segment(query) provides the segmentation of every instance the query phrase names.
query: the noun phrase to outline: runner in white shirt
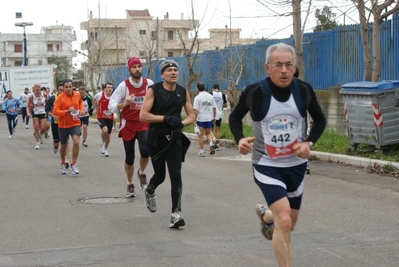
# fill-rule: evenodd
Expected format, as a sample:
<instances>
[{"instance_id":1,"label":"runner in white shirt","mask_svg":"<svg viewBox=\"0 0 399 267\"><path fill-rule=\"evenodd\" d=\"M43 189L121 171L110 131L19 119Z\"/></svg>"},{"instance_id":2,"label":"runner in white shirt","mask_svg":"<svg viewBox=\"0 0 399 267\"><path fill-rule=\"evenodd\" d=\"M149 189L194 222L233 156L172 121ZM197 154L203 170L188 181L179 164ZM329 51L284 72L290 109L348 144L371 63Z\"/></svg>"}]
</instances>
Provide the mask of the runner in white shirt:
<instances>
[{"instance_id":1,"label":"runner in white shirt","mask_svg":"<svg viewBox=\"0 0 399 267\"><path fill-rule=\"evenodd\" d=\"M22 105L21 110L23 123L25 123L25 128L28 129L29 129L29 117L27 117L27 103L29 98L31 94L29 91L29 88L25 88L24 93L21 94L20 99L22 101Z\"/></svg>"},{"instance_id":2,"label":"runner in white shirt","mask_svg":"<svg viewBox=\"0 0 399 267\"><path fill-rule=\"evenodd\" d=\"M196 89L199 94L194 98L193 107L196 117L196 123L199 128L200 132L198 136L198 142L200 149L198 153L198 157L205 157L203 134L204 136L204 132L209 143L210 149L210 153L212 156L215 152L215 148L212 140L212 136L211 132L212 126L215 120L216 112L216 107L214 99L212 95L206 92L205 93L205 88L203 83L197 83Z\"/></svg>"}]
</instances>

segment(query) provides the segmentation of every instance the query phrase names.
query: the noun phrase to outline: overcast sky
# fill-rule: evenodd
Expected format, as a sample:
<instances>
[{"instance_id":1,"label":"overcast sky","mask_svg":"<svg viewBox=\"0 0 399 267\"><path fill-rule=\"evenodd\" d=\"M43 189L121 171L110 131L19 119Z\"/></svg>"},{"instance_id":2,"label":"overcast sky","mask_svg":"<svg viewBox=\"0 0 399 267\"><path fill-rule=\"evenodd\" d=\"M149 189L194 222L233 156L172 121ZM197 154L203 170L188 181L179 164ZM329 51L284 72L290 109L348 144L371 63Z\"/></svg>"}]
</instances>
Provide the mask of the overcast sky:
<instances>
[{"instance_id":1,"label":"overcast sky","mask_svg":"<svg viewBox=\"0 0 399 267\"><path fill-rule=\"evenodd\" d=\"M279 9L275 6L268 9L255 0L172 0L168 1L162 0L147 0L143 1L135 0L131 1L121 0L68 0L64 1L44 0L2 0L7 1L7 5L3 4L1 8L0 33L23 33L23 28L13 26L17 22L33 22L33 26L26 27L26 33L40 33L41 26L62 25L72 26L76 32L78 41L74 45L74 49L79 49L79 43L86 39L86 32L80 30L80 23L87 20L89 12L92 11L95 18L120 18L126 18L125 9L141 10L147 9L154 18L162 19L168 11L170 19L180 19L182 14L186 20L191 14L191 1L194 2L195 18L201 21L201 37L208 37L208 28L219 28L230 27L230 6L231 8L231 28L242 28L242 37L263 38L288 38L292 33L292 18L283 18L275 15L278 13L289 12L291 8ZM320 9L325 5L331 6L337 15L337 21L342 24L345 19L346 24L353 24L348 15L344 16L343 13L349 9L351 5L341 3L351 1L337 0L331 0L337 4L332 4L328 1L313 1ZM311 14L306 28L309 32L315 25L314 14ZM15 19L15 12L22 12L23 19Z\"/></svg>"}]
</instances>

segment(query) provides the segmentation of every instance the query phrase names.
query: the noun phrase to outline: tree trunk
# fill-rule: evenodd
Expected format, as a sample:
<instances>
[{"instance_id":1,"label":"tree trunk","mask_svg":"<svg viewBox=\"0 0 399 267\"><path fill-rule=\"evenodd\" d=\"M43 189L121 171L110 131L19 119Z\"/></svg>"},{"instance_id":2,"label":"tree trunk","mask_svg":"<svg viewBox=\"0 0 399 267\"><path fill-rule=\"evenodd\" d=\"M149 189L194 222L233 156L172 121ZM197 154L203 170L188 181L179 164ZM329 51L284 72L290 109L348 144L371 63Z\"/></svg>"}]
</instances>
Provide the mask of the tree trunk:
<instances>
[{"instance_id":1,"label":"tree trunk","mask_svg":"<svg viewBox=\"0 0 399 267\"><path fill-rule=\"evenodd\" d=\"M368 40L368 23L366 19L365 9L365 5L364 0L359 0L358 3L357 7L359 15L360 29L360 33L362 42L362 46L364 62L365 69L364 72L364 76L363 80L366 81L371 81L372 75L372 70L371 57L370 48Z\"/></svg>"},{"instance_id":2,"label":"tree trunk","mask_svg":"<svg viewBox=\"0 0 399 267\"><path fill-rule=\"evenodd\" d=\"M236 85L235 80L231 80L229 81L228 90L228 100L230 104L230 107L231 111L234 109L238 101L238 93L236 89Z\"/></svg>"},{"instance_id":3,"label":"tree trunk","mask_svg":"<svg viewBox=\"0 0 399 267\"><path fill-rule=\"evenodd\" d=\"M293 28L294 40L294 44L296 55L296 64L299 70L299 78L304 80L306 75L305 76L305 71L303 57L302 35L301 26L302 25L301 18L301 0L292 0L293 18Z\"/></svg>"},{"instance_id":4,"label":"tree trunk","mask_svg":"<svg viewBox=\"0 0 399 267\"><path fill-rule=\"evenodd\" d=\"M381 21L377 20L378 21L374 21L373 28L372 46L373 54L373 68L371 81L376 82L380 81L381 69L381 57L380 42L380 38L381 32L380 34Z\"/></svg>"}]
</instances>

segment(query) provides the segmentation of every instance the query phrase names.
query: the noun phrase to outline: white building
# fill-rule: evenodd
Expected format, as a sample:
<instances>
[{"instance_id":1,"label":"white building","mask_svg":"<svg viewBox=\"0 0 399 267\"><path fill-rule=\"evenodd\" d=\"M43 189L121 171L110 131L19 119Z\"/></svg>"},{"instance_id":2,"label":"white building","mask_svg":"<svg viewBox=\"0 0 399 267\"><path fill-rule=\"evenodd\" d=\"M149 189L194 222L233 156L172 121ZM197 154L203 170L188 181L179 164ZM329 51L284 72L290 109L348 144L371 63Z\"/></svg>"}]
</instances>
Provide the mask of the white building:
<instances>
[{"instance_id":1,"label":"white building","mask_svg":"<svg viewBox=\"0 0 399 267\"><path fill-rule=\"evenodd\" d=\"M76 35L71 26L66 26L62 25L60 26L50 26L41 28L41 33L37 34L26 34L27 44L27 49L28 65L49 65L49 58L54 57L66 57L72 66L72 58L76 56L76 51L73 51L71 42L76 41ZM12 66L22 66L24 62L24 38L23 33L6 33L4 34L0 34L0 55L1 61L0 65L3 67Z\"/></svg>"}]
</instances>

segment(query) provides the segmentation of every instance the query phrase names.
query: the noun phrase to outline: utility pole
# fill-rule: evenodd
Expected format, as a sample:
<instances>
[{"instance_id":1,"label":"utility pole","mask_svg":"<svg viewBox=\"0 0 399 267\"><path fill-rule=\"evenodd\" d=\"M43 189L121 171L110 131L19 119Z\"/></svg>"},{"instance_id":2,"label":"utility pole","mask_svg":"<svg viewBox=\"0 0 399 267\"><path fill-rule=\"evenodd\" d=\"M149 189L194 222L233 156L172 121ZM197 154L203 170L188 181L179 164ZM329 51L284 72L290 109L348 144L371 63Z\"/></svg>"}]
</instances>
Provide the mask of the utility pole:
<instances>
[{"instance_id":1,"label":"utility pole","mask_svg":"<svg viewBox=\"0 0 399 267\"><path fill-rule=\"evenodd\" d=\"M27 48L26 30L24 29L28 26L32 26L34 24L31 22L24 22L20 23L15 23L15 26L19 27L23 27L23 43L24 57L23 66L28 66Z\"/></svg>"},{"instance_id":2,"label":"utility pole","mask_svg":"<svg viewBox=\"0 0 399 267\"><path fill-rule=\"evenodd\" d=\"M115 30L116 46L116 58L117 58L116 63L117 67L119 64L119 56L118 41L117 26L116 24L115 26Z\"/></svg>"},{"instance_id":3,"label":"utility pole","mask_svg":"<svg viewBox=\"0 0 399 267\"><path fill-rule=\"evenodd\" d=\"M159 55L159 21L157 16L156 23L156 59L158 65Z\"/></svg>"},{"instance_id":4,"label":"utility pole","mask_svg":"<svg viewBox=\"0 0 399 267\"><path fill-rule=\"evenodd\" d=\"M98 16L99 14L98 23L98 30L99 34L98 34L99 52L100 70L100 83L102 86L103 82L103 75L102 58L102 40L101 27L101 23L100 6L100 0L98 0Z\"/></svg>"}]
</instances>

